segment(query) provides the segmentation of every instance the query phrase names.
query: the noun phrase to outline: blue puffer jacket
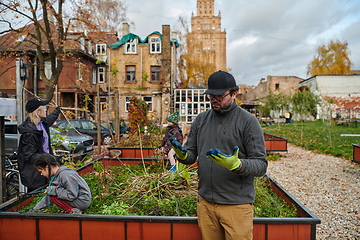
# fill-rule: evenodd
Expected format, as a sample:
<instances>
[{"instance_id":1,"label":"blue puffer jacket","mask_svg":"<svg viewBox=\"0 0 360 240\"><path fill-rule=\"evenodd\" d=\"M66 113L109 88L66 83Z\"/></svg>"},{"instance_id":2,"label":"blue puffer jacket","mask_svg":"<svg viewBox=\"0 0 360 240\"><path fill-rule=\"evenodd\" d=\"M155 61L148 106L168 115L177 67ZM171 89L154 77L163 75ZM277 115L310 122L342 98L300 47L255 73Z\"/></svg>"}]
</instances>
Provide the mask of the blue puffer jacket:
<instances>
[{"instance_id":1,"label":"blue puffer jacket","mask_svg":"<svg viewBox=\"0 0 360 240\"><path fill-rule=\"evenodd\" d=\"M227 110L217 112L212 109L198 115L192 124L187 141L184 146L188 151L188 155L186 161L179 161L185 164L192 164L198 159L198 172L199 180L198 191L199 195L210 202L222 204L246 204L254 202L255 197L254 176L263 176L266 172L268 163L266 157L266 151L263 132L257 119L251 114L238 106L235 100L231 107ZM241 169L236 173L212 161L206 157L206 152L212 149L217 149L226 154L231 154L235 146L239 146L239 151L238 156L242 163Z\"/></svg>"}]
</instances>

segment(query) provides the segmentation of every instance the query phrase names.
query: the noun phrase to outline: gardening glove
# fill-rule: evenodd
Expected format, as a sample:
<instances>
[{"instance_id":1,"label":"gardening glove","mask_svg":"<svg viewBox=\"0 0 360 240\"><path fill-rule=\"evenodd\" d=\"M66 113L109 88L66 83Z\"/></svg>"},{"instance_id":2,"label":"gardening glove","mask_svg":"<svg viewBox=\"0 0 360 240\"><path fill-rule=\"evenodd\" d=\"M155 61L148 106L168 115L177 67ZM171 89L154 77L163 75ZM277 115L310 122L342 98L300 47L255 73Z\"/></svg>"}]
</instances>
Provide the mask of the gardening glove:
<instances>
[{"instance_id":1,"label":"gardening glove","mask_svg":"<svg viewBox=\"0 0 360 240\"><path fill-rule=\"evenodd\" d=\"M176 156L178 160L185 160L187 157L187 149L184 149L182 145L178 142L172 134L169 134L169 139L172 146L172 147L176 153Z\"/></svg>"},{"instance_id":2,"label":"gardening glove","mask_svg":"<svg viewBox=\"0 0 360 240\"><path fill-rule=\"evenodd\" d=\"M238 153L239 149L236 145L230 155L227 155L221 152L220 150L216 149L215 150L211 149L206 153L206 156L211 160L215 162L232 171L233 170L237 168L241 165L241 162L239 158L238 157Z\"/></svg>"}]
</instances>

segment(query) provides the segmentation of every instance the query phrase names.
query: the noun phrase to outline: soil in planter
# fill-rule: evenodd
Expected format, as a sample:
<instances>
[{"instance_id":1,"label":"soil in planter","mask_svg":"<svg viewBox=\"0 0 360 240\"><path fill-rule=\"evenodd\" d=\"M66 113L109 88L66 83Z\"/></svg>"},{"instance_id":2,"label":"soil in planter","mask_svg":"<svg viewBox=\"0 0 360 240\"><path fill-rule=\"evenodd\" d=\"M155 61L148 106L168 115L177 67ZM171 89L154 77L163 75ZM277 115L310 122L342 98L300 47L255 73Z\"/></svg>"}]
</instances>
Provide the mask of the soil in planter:
<instances>
[{"instance_id":1,"label":"soil in planter","mask_svg":"<svg viewBox=\"0 0 360 240\"><path fill-rule=\"evenodd\" d=\"M119 166L105 168L100 162L94 164L94 172L83 176L90 188L93 196L92 202L89 208L84 211L84 214L125 215L169 216L196 216L197 180L197 169L193 167L186 167L181 171L175 174L168 171L168 166L164 166L160 160L158 163L144 165L119 167ZM287 205L284 200L278 197L267 184L263 178L256 178L256 189L257 193L254 205L254 217L298 217L297 212L295 208ZM26 212L38 202L45 194L38 194L34 199L29 206L22 208L19 212ZM44 212L55 213L59 213L63 210L53 205Z\"/></svg>"}]
</instances>

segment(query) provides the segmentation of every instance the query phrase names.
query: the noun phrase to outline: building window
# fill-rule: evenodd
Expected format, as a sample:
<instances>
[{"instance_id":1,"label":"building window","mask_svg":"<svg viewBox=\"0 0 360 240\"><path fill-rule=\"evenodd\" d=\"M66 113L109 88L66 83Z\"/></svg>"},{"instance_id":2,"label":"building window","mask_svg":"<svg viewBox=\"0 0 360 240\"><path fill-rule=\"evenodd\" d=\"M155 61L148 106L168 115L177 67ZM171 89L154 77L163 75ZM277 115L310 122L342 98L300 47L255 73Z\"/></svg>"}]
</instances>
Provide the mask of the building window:
<instances>
[{"instance_id":1,"label":"building window","mask_svg":"<svg viewBox=\"0 0 360 240\"><path fill-rule=\"evenodd\" d=\"M125 112L128 112L129 110L131 96L126 96L125 99Z\"/></svg>"},{"instance_id":2,"label":"building window","mask_svg":"<svg viewBox=\"0 0 360 240\"><path fill-rule=\"evenodd\" d=\"M82 62L79 62L78 72L79 80L83 80L82 75Z\"/></svg>"},{"instance_id":3,"label":"building window","mask_svg":"<svg viewBox=\"0 0 360 240\"><path fill-rule=\"evenodd\" d=\"M51 62L50 61L46 61L45 63L44 70L45 75L47 79L50 79L52 76Z\"/></svg>"},{"instance_id":4,"label":"building window","mask_svg":"<svg viewBox=\"0 0 360 240\"><path fill-rule=\"evenodd\" d=\"M215 26L212 26L212 29L215 30Z\"/></svg>"},{"instance_id":5,"label":"building window","mask_svg":"<svg viewBox=\"0 0 360 240\"><path fill-rule=\"evenodd\" d=\"M160 66L152 66L151 69L151 81L155 82L159 82L160 80L160 70L161 70Z\"/></svg>"},{"instance_id":6,"label":"building window","mask_svg":"<svg viewBox=\"0 0 360 240\"><path fill-rule=\"evenodd\" d=\"M125 53L130 54L136 54L136 51L137 39L130 39L129 42L126 43L125 48Z\"/></svg>"},{"instance_id":7,"label":"building window","mask_svg":"<svg viewBox=\"0 0 360 240\"><path fill-rule=\"evenodd\" d=\"M161 42L160 37L151 37L150 40L150 53L161 53Z\"/></svg>"},{"instance_id":8,"label":"building window","mask_svg":"<svg viewBox=\"0 0 360 240\"><path fill-rule=\"evenodd\" d=\"M82 37L80 39L80 48L81 50L85 50L85 39L86 38Z\"/></svg>"},{"instance_id":9,"label":"building window","mask_svg":"<svg viewBox=\"0 0 360 240\"><path fill-rule=\"evenodd\" d=\"M146 103L148 107L148 112L152 112L153 110L152 96L144 96L143 99Z\"/></svg>"},{"instance_id":10,"label":"building window","mask_svg":"<svg viewBox=\"0 0 360 240\"><path fill-rule=\"evenodd\" d=\"M100 97L100 107L102 112L105 112L107 109L107 98L105 97Z\"/></svg>"},{"instance_id":11,"label":"building window","mask_svg":"<svg viewBox=\"0 0 360 240\"><path fill-rule=\"evenodd\" d=\"M275 89L278 90L280 89L279 83L276 83L275 85Z\"/></svg>"},{"instance_id":12,"label":"building window","mask_svg":"<svg viewBox=\"0 0 360 240\"><path fill-rule=\"evenodd\" d=\"M97 80L95 79L97 79L96 76L97 78L96 72L96 68L92 68L92 83L95 84L96 84Z\"/></svg>"},{"instance_id":13,"label":"building window","mask_svg":"<svg viewBox=\"0 0 360 240\"><path fill-rule=\"evenodd\" d=\"M52 75L51 62L49 61L45 61L44 66L44 73L46 77L46 78L50 79ZM40 79L42 79L41 74L39 78Z\"/></svg>"},{"instance_id":14,"label":"building window","mask_svg":"<svg viewBox=\"0 0 360 240\"><path fill-rule=\"evenodd\" d=\"M91 56L92 52L92 45L90 41L88 41L88 52Z\"/></svg>"},{"instance_id":15,"label":"building window","mask_svg":"<svg viewBox=\"0 0 360 240\"><path fill-rule=\"evenodd\" d=\"M105 75L104 70L104 69L103 67L99 67L98 70L98 83L104 83L105 78L104 73Z\"/></svg>"},{"instance_id":16,"label":"building window","mask_svg":"<svg viewBox=\"0 0 360 240\"><path fill-rule=\"evenodd\" d=\"M106 44L96 44L96 54L99 55L106 55Z\"/></svg>"},{"instance_id":17,"label":"building window","mask_svg":"<svg viewBox=\"0 0 360 240\"><path fill-rule=\"evenodd\" d=\"M130 82L136 81L135 80L135 70L136 70L135 66L126 66L126 80Z\"/></svg>"}]
</instances>

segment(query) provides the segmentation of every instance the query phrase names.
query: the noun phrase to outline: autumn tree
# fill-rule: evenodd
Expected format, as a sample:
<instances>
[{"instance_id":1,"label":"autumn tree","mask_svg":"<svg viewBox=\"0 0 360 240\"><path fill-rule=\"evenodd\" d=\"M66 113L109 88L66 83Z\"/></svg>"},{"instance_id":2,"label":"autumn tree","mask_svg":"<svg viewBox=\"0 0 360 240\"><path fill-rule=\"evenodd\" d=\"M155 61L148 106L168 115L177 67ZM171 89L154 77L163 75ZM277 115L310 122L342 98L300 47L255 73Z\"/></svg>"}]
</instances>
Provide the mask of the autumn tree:
<instances>
[{"instance_id":1,"label":"autumn tree","mask_svg":"<svg viewBox=\"0 0 360 240\"><path fill-rule=\"evenodd\" d=\"M148 110L146 102L140 98L134 97L129 98L130 101L128 115L129 122L130 128L130 132L138 134L144 131L144 127L149 125L148 124L148 120L147 116Z\"/></svg>"},{"instance_id":2,"label":"autumn tree","mask_svg":"<svg viewBox=\"0 0 360 240\"><path fill-rule=\"evenodd\" d=\"M300 116L301 126L301 138L302 140L303 130L303 122L305 117L310 114L316 117L317 108L321 101L321 99L319 96L308 90L310 87L308 88L304 88L295 92L291 99L292 108L293 112L294 112Z\"/></svg>"},{"instance_id":3,"label":"autumn tree","mask_svg":"<svg viewBox=\"0 0 360 240\"><path fill-rule=\"evenodd\" d=\"M348 49L348 45L347 41L341 42L339 40L335 41L331 41L326 45L322 45L317 49L317 53L307 67L307 74L312 76L322 74L347 74L351 73L351 69L352 63L349 58L350 53Z\"/></svg>"},{"instance_id":4,"label":"autumn tree","mask_svg":"<svg viewBox=\"0 0 360 240\"><path fill-rule=\"evenodd\" d=\"M258 101L261 103L256 107L260 112L263 117L268 118L270 117L271 110L277 109L277 104L276 95L270 90L269 89L269 94L266 95L266 97Z\"/></svg>"},{"instance_id":5,"label":"autumn tree","mask_svg":"<svg viewBox=\"0 0 360 240\"><path fill-rule=\"evenodd\" d=\"M83 29L87 29L95 31L117 32L121 30L122 22L127 21L131 25L135 24L129 21L126 15L127 6L124 1L108 0L91 0L93 1L85 0L79 0L76 2L77 6L78 15L80 20L75 23L81 24Z\"/></svg>"},{"instance_id":6,"label":"autumn tree","mask_svg":"<svg viewBox=\"0 0 360 240\"><path fill-rule=\"evenodd\" d=\"M118 16L124 16L126 8L121 1L112 0L102 1L86 1L86 7L84 7L85 2L73 0L68 1L28 0L24 1L18 0L0 0L0 13L2 16L0 23L5 26L4 30L0 31L0 35L8 33L12 35L22 36L23 40L17 42L13 39L14 44L10 47L4 50L7 54L12 53L17 57L20 50L26 52L35 52L39 74L45 86L45 91L42 99L52 99L54 93L55 87L58 82L60 74L63 69L63 62L66 61L66 54L69 54L69 46L66 45L66 41L69 40L70 30L77 26L86 26L87 29L81 28L82 31L88 30L113 29L113 25L108 23L105 19L109 16L111 17L117 11ZM45 73L45 62L50 62L51 68L51 77ZM103 12L104 19L99 20L99 15L95 13L97 8L99 14ZM120 24L120 19L116 18L115 24ZM108 10L114 6L119 8L117 9Z\"/></svg>"}]
</instances>

